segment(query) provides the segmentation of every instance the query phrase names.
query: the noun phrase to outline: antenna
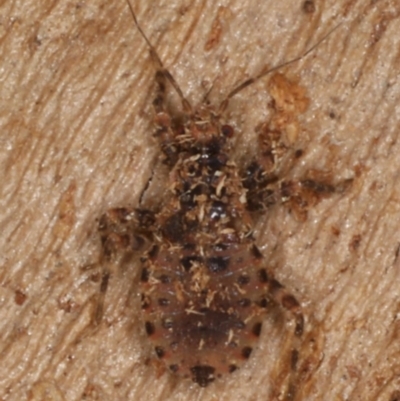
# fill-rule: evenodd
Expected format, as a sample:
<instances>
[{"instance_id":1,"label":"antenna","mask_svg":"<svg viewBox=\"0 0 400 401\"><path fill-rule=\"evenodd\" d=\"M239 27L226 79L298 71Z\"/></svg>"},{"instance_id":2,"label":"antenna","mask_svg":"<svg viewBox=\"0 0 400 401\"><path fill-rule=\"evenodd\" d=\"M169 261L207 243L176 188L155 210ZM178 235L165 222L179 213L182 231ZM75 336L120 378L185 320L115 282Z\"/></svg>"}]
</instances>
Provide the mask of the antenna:
<instances>
[{"instance_id":1,"label":"antenna","mask_svg":"<svg viewBox=\"0 0 400 401\"><path fill-rule=\"evenodd\" d=\"M343 22L340 22L317 42L313 45L301 55L290 60L284 62L265 71L262 71L257 75L246 80L234 88L226 97L221 103L219 109L218 114L221 114L226 108L231 98L244 89L269 74L295 62L299 61L305 57L313 51L333 33Z\"/></svg>"},{"instance_id":2,"label":"antenna","mask_svg":"<svg viewBox=\"0 0 400 401\"><path fill-rule=\"evenodd\" d=\"M171 84L177 93L181 100L184 109L188 112L192 112L192 108L189 102L184 96L182 91L178 84L171 74L164 66L160 57L152 44L145 34L138 22L130 0L126 0L127 3L135 24L139 32L146 42L150 50L151 55L158 65L158 70Z\"/></svg>"}]
</instances>

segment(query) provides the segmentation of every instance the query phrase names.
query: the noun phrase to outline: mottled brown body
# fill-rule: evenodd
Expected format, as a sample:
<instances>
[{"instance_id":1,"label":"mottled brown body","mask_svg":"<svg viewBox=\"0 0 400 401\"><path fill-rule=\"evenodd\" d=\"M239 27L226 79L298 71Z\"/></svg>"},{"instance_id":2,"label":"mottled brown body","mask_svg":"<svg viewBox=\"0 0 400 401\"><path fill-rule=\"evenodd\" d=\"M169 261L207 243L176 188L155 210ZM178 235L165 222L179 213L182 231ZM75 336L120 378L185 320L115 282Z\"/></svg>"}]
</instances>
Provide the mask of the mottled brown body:
<instances>
[{"instance_id":1,"label":"mottled brown body","mask_svg":"<svg viewBox=\"0 0 400 401\"><path fill-rule=\"evenodd\" d=\"M205 119L193 119L187 126L183 135L176 137L175 143L179 156L170 176L170 190L160 212L155 216L154 231L154 244L145 257L141 282L143 311L147 332L155 345L157 355L165 360L171 370L188 377L193 377L200 385L205 385L215 377L236 369L249 355L261 329L261 315L267 303L268 279L261 255L255 246L251 231L251 220L246 209L246 193L235 165L229 159L227 141L218 120L205 123ZM192 138L193 131L199 139Z\"/></svg>"},{"instance_id":2,"label":"mottled brown body","mask_svg":"<svg viewBox=\"0 0 400 401\"><path fill-rule=\"evenodd\" d=\"M284 139L287 120L293 125L293 111L297 102L304 110L305 98L297 100L299 89L280 76L279 80L285 84L279 96L291 95L290 100L290 115L281 106L278 114L258 130L259 152L243 169L239 169L231 158L231 139L234 134L233 128L223 122L223 114L230 98L268 72L246 81L234 89L217 108L204 104L194 109L184 97L177 83L163 65L141 28L136 25L148 44L158 67L156 77L158 92L154 102L156 132L154 136L158 139L165 163L170 170L162 197L156 210L123 208L111 209L100 218L99 228L103 249L103 276L99 306L95 316L97 321L101 320L103 300L109 277L109 264L122 264L147 243L147 249L141 259L140 289L144 327L157 355L171 371L181 376L190 378L201 386L205 386L224 374L236 370L249 357L258 338L270 303L278 305L289 314L294 322L293 335L296 339L291 352L286 399L293 399L297 377L293 379L301 356L297 346L304 333L304 318L302 309L297 299L273 277L266 260L257 248L253 235L253 214L265 211L278 202L286 202L299 216L304 217L308 207L323 195L335 192L335 187L318 180L287 181L277 173L283 155L291 150ZM165 106L166 85L169 81L182 100L183 118L178 119L171 117ZM296 151L292 160L300 156L302 152ZM136 24L136 17L131 9Z\"/></svg>"}]
</instances>

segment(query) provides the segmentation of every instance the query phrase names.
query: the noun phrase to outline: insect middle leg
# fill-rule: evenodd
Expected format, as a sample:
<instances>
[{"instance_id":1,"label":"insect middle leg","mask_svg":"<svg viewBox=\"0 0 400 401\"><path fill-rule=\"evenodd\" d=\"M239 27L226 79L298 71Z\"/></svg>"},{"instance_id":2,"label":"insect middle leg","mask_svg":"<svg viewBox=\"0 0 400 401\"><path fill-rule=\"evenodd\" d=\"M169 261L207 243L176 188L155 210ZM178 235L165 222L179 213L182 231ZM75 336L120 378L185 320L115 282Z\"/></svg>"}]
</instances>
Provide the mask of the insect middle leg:
<instances>
[{"instance_id":1,"label":"insect middle leg","mask_svg":"<svg viewBox=\"0 0 400 401\"><path fill-rule=\"evenodd\" d=\"M122 208L115 208L109 210L101 216L98 226L98 230L100 234L102 250L100 261L101 269L101 280L99 293L94 316L94 324L98 325L101 321L103 315L104 301L108 286L109 278L114 266L119 266L134 256L137 252L143 248L147 241L151 239L151 228L154 223L154 215L151 211L142 209Z\"/></svg>"}]
</instances>

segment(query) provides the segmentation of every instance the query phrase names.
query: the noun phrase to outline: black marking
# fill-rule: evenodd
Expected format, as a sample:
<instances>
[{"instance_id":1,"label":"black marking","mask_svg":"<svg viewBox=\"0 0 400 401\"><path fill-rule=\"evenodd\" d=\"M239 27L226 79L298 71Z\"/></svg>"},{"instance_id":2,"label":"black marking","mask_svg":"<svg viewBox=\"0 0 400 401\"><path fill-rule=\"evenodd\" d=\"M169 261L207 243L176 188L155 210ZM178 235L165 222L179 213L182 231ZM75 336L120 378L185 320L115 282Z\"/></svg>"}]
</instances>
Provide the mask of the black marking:
<instances>
[{"instance_id":1,"label":"black marking","mask_svg":"<svg viewBox=\"0 0 400 401\"><path fill-rule=\"evenodd\" d=\"M242 354L243 358L248 359L250 356L252 352L252 347L247 346L242 349Z\"/></svg>"},{"instance_id":2,"label":"black marking","mask_svg":"<svg viewBox=\"0 0 400 401\"><path fill-rule=\"evenodd\" d=\"M148 321L146 321L145 324L145 329L148 336L150 336L154 334L155 332L155 328L154 324Z\"/></svg>"},{"instance_id":3,"label":"black marking","mask_svg":"<svg viewBox=\"0 0 400 401\"><path fill-rule=\"evenodd\" d=\"M259 281L263 283L269 282L268 281L268 275L266 269L260 269L258 272Z\"/></svg>"},{"instance_id":4,"label":"black marking","mask_svg":"<svg viewBox=\"0 0 400 401\"><path fill-rule=\"evenodd\" d=\"M142 269L141 276L140 280L143 282L148 282L149 278L149 270L147 268L143 267Z\"/></svg>"},{"instance_id":5,"label":"black marking","mask_svg":"<svg viewBox=\"0 0 400 401\"><path fill-rule=\"evenodd\" d=\"M233 364L232 364L230 365L229 366L229 373L231 373L235 371L236 369L237 371L237 366Z\"/></svg>"},{"instance_id":6,"label":"black marking","mask_svg":"<svg viewBox=\"0 0 400 401\"><path fill-rule=\"evenodd\" d=\"M299 149L295 151L295 156L297 159L301 157L303 155L304 151L301 149Z\"/></svg>"},{"instance_id":7,"label":"black marking","mask_svg":"<svg viewBox=\"0 0 400 401\"><path fill-rule=\"evenodd\" d=\"M148 255L150 259L154 259L158 254L159 250L159 246L157 245L155 245L149 250Z\"/></svg>"},{"instance_id":8,"label":"black marking","mask_svg":"<svg viewBox=\"0 0 400 401\"><path fill-rule=\"evenodd\" d=\"M209 270L214 273L219 273L226 270L228 267L230 258L228 257L211 257L206 260L206 264Z\"/></svg>"},{"instance_id":9,"label":"black marking","mask_svg":"<svg viewBox=\"0 0 400 401\"><path fill-rule=\"evenodd\" d=\"M283 288L283 287L284 286L277 281L278 280L272 279L270 283L270 289L273 293L274 292Z\"/></svg>"},{"instance_id":10,"label":"black marking","mask_svg":"<svg viewBox=\"0 0 400 401\"><path fill-rule=\"evenodd\" d=\"M197 365L199 366L195 366L190 369L192 373L192 380L196 383L200 385L201 387L205 387L210 383L215 380L215 375L214 377L215 369L215 368L211 366L207 365Z\"/></svg>"},{"instance_id":11,"label":"black marking","mask_svg":"<svg viewBox=\"0 0 400 401\"><path fill-rule=\"evenodd\" d=\"M256 245L254 245L251 247L251 251L253 255L256 259L262 259L263 257L262 253L260 251Z\"/></svg>"},{"instance_id":12,"label":"black marking","mask_svg":"<svg viewBox=\"0 0 400 401\"><path fill-rule=\"evenodd\" d=\"M159 356L157 357L161 359L165 356L165 352L164 349L160 346L156 346L155 349L156 355Z\"/></svg>"},{"instance_id":13,"label":"black marking","mask_svg":"<svg viewBox=\"0 0 400 401\"><path fill-rule=\"evenodd\" d=\"M260 303L258 303L260 307L265 308L267 307L269 303L267 299L268 298L263 298L258 302Z\"/></svg>"},{"instance_id":14,"label":"black marking","mask_svg":"<svg viewBox=\"0 0 400 401\"><path fill-rule=\"evenodd\" d=\"M261 333L262 326L262 322L258 322L254 324L252 329L252 333L257 337L259 337Z\"/></svg>"},{"instance_id":15,"label":"black marking","mask_svg":"<svg viewBox=\"0 0 400 401\"><path fill-rule=\"evenodd\" d=\"M191 255L193 256L187 256L181 259L180 262L186 271L189 271L192 267L195 262L201 263L203 260L203 258L199 256Z\"/></svg>"}]
</instances>

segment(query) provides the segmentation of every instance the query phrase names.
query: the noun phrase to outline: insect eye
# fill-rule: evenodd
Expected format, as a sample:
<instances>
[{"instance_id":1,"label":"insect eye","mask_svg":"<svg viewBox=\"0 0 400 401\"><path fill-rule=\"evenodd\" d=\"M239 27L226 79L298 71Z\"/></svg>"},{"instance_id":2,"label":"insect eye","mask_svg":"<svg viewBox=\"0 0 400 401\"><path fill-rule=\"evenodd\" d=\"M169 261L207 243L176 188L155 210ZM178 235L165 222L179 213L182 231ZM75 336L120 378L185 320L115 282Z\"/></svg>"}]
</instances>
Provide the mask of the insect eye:
<instances>
[{"instance_id":1,"label":"insect eye","mask_svg":"<svg viewBox=\"0 0 400 401\"><path fill-rule=\"evenodd\" d=\"M221 128L221 132L225 137L229 138L233 137L234 133L234 130L232 126L228 125L223 125Z\"/></svg>"}]
</instances>

